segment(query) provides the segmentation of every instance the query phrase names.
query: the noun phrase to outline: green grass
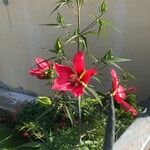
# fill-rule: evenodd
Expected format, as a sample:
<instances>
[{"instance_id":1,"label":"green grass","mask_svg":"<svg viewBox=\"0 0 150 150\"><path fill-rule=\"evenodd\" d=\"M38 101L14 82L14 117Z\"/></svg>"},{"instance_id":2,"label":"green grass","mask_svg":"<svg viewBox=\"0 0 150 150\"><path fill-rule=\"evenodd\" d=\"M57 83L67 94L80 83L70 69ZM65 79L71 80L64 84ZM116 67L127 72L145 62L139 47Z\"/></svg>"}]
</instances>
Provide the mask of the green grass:
<instances>
[{"instance_id":1,"label":"green grass","mask_svg":"<svg viewBox=\"0 0 150 150\"><path fill-rule=\"evenodd\" d=\"M14 150L12 149L26 142L21 136L15 133L15 131L12 131L8 126L7 128L4 124L0 124L0 150Z\"/></svg>"}]
</instances>

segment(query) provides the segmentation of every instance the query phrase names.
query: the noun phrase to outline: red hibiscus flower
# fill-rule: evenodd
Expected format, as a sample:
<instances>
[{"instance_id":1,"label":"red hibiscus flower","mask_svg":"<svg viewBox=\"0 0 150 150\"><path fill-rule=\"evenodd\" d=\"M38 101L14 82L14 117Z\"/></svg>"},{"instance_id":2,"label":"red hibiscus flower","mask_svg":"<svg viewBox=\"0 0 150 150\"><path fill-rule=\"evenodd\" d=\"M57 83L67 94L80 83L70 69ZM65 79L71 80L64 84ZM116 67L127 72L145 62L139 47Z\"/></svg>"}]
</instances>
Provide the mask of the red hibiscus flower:
<instances>
[{"instance_id":1,"label":"red hibiscus flower","mask_svg":"<svg viewBox=\"0 0 150 150\"><path fill-rule=\"evenodd\" d=\"M32 76L35 76L39 79L46 79L48 77L49 71L51 67L51 66L50 62L43 59L39 57L38 56L35 60L36 66L38 67L30 69L29 72Z\"/></svg>"},{"instance_id":2,"label":"red hibiscus flower","mask_svg":"<svg viewBox=\"0 0 150 150\"><path fill-rule=\"evenodd\" d=\"M137 111L129 104L124 100L127 98L126 91L128 92L132 90L130 89L132 88L126 89L121 85L119 85L119 80L116 73L114 69L111 70L112 82L113 80L112 85L112 89L114 93L113 94L114 99L117 103L121 105L122 109L126 112L130 112L133 116L137 116Z\"/></svg>"},{"instance_id":3,"label":"red hibiscus flower","mask_svg":"<svg viewBox=\"0 0 150 150\"><path fill-rule=\"evenodd\" d=\"M87 85L92 76L96 74L96 70L95 69L91 69L85 70L84 61L84 53L82 52L77 52L74 57L73 60L73 66L71 66L71 67L58 64L55 64L54 67L56 72L58 76L55 80L54 78L54 83L52 87L52 89L60 91L68 91L72 93L75 97L77 97L81 96L84 92L85 85Z\"/></svg>"}]
</instances>

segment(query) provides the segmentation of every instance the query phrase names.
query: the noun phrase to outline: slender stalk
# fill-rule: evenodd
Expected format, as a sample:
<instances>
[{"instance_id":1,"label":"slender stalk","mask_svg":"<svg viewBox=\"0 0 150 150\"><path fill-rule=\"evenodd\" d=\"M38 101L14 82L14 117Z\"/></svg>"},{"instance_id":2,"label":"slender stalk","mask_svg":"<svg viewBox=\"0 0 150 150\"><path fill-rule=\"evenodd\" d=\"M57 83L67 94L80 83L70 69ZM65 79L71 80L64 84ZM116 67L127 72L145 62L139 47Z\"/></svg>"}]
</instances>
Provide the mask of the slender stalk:
<instances>
[{"instance_id":1,"label":"slender stalk","mask_svg":"<svg viewBox=\"0 0 150 150\"><path fill-rule=\"evenodd\" d=\"M113 147L115 139L115 113L114 102L113 97L114 96L110 95L109 100L110 104L108 118L106 129L104 143L103 149L106 150L113 150Z\"/></svg>"},{"instance_id":2,"label":"slender stalk","mask_svg":"<svg viewBox=\"0 0 150 150\"><path fill-rule=\"evenodd\" d=\"M90 29L94 26L96 26L94 25L98 22L96 21L101 18L103 14L104 13L101 14L92 22L80 32L80 35L84 33L86 31Z\"/></svg>"},{"instance_id":3,"label":"slender stalk","mask_svg":"<svg viewBox=\"0 0 150 150\"><path fill-rule=\"evenodd\" d=\"M80 1L78 0L76 0L77 6L77 30L79 36L80 30L81 20L81 15L80 17L81 13L81 8ZM77 51L80 51L80 35L79 37L78 35L77 44Z\"/></svg>"},{"instance_id":4,"label":"slender stalk","mask_svg":"<svg viewBox=\"0 0 150 150\"><path fill-rule=\"evenodd\" d=\"M78 106L79 118L79 124L81 127L81 96L79 96L78 99Z\"/></svg>"},{"instance_id":5,"label":"slender stalk","mask_svg":"<svg viewBox=\"0 0 150 150\"><path fill-rule=\"evenodd\" d=\"M80 139L79 142L81 139L81 96L79 96L78 99L78 106L79 120L79 135Z\"/></svg>"}]
</instances>

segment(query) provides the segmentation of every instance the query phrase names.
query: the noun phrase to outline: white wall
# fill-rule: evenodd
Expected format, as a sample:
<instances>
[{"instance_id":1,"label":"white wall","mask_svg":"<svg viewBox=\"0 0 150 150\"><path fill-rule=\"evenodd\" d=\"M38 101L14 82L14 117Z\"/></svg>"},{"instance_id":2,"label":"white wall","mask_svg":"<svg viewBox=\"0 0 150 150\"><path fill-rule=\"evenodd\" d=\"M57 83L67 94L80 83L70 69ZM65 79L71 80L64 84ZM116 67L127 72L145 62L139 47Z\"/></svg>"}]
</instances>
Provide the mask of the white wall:
<instances>
[{"instance_id":1,"label":"white wall","mask_svg":"<svg viewBox=\"0 0 150 150\"><path fill-rule=\"evenodd\" d=\"M10 3L8 7L4 5L2 1L0 1L0 81L1 81L10 86L15 88L22 87L27 90L36 92L41 94L45 94L49 92L49 88L44 87L46 83L32 77L28 75L28 70L33 64L35 56L42 56L47 59L51 55L45 50L41 50L40 46L41 47L50 48L48 47L53 47L56 37L60 35L60 31L52 29L48 27L39 26L39 24L44 23L48 23L55 17L49 18L49 12L54 8L55 0L10 0ZM109 7L109 11L106 17L110 20L119 28L121 32L114 31L108 32L107 37L102 37L99 41L94 38L89 38L90 47L94 52L100 56L102 56L108 48L113 48L116 55L132 59L132 62L124 66L125 69L128 70L135 75L137 79L136 84L138 91L138 101L143 100L149 96L150 82L149 78L150 76L150 71L149 67L150 61L149 59L150 55L149 48L150 50L150 22L149 18L150 10L149 8L150 4L150 0L118 0L112 1L108 0ZM98 5L93 6L86 3L86 8L83 9L82 15L83 19L82 24L82 28L90 21L87 17L87 11L90 11ZM71 19L71 22L74 22L74 18L70 12L66 9L62 12L67 16L67 20ZM8 16L8 12L10 16L10 22Z\"/></svg>"}]
</instances>

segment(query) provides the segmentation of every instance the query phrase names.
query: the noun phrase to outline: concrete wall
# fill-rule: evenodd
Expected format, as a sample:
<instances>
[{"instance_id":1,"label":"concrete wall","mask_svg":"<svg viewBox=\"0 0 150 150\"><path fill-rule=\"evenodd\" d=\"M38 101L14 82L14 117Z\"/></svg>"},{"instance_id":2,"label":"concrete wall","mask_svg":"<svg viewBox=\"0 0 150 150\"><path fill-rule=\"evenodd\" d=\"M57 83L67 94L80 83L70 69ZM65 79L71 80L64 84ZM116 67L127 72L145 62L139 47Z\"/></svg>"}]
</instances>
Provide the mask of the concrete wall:
<instances>
[{"instance_id":1,"label":"concrete wall","mask_svg":"<svg viewBox=\"0 0 150 150\"><path fill-rule=\"evenodd\" d=\"M40 47L44 47L46 48L53 47L56 37L60 35L60 31L52 29L48 27L39 26L39 24L44 23L49 23L54 17L49 18L49 12L54 8L55 0L11 0L8 6L4 5L2 0L0 2L0 81L1 81L10 86L15 88L22 87L27 90L43 94L49 93L49 88L45 86L46 82L43 82L29 76L27 72L29 68L33 65L34 58L37 56L48 58L50 55L46 50L42 50ZM150 10L149 8L150 2L149 0L118 0L112 1L108 0L109 7L109 11L106 17L114 23L120 30L120 32L114 31L111 30L106 37L101 37L100 41L96 40L96 38L89 38L89 43L90 47L96 55L102 56L108 48L113 48L116 55L132 59L132 63L128 63L123 67L128 70L135 75L137 79L136 84L138 91L138 101L144 100L145 98L149 97L150 81L149 79L150 75L150 71L149 66L150 62L149 58L150 54L149 50L150 48L150 22L149 18ZM86 16L88 11L91 13L92 8L94 8L98 5L93 5L86 3L86 7L82 13L83 20L82 21L82 27L84 27L89 21ZM70 11L66 9L62 12L67 16L67 20L71 19L73 23L75 19L71 13L67 13Z\"/></svg>"}]
</instances>

